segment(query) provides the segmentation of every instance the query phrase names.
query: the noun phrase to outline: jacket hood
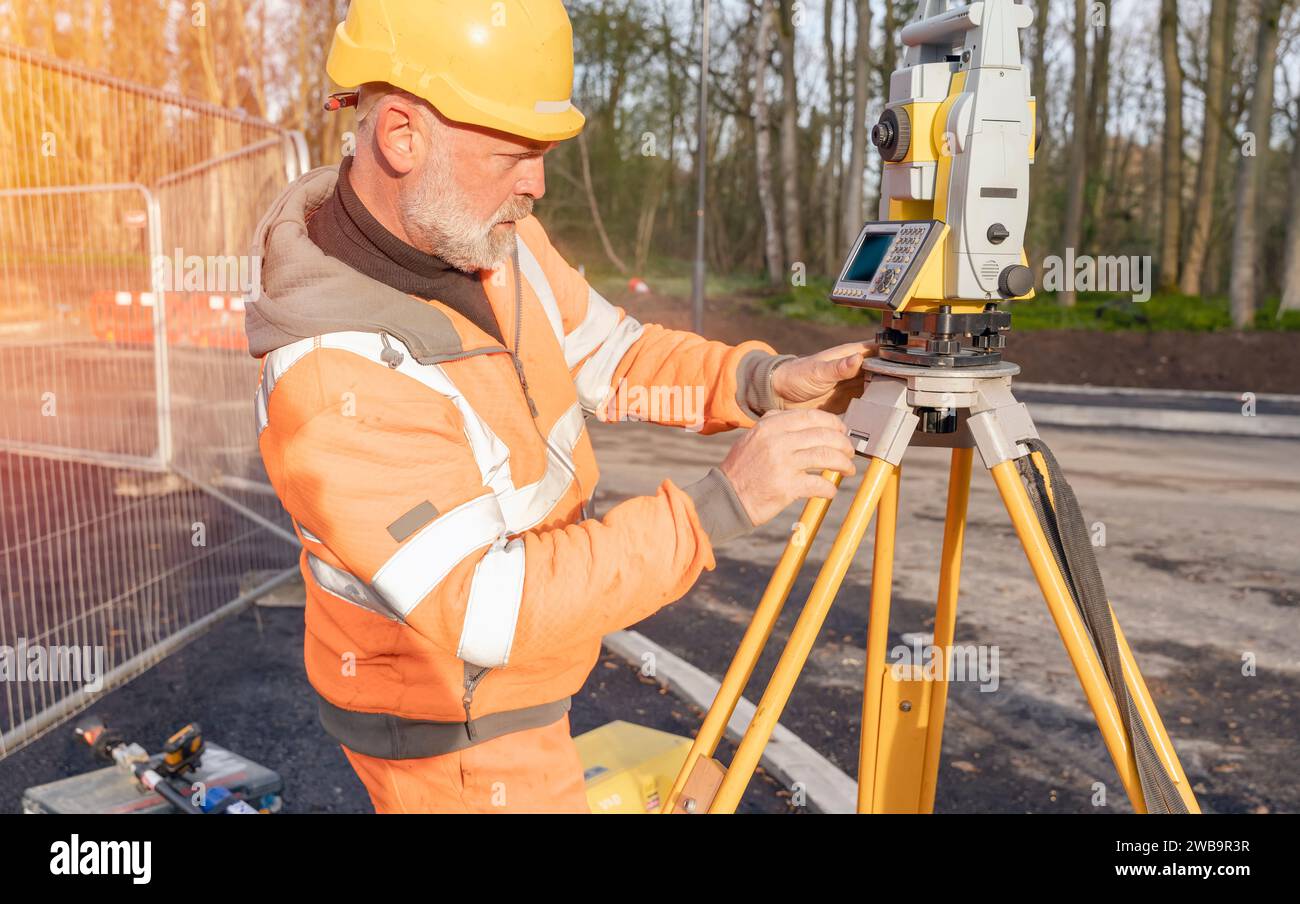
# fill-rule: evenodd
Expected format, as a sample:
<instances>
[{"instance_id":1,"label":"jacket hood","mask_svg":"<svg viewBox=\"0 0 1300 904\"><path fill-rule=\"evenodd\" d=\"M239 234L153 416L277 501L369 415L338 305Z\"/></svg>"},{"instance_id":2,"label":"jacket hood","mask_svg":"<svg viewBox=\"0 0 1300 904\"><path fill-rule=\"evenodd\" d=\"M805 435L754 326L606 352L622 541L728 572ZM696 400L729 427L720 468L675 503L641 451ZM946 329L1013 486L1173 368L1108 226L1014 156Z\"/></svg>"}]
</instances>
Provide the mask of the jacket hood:
<instances>
[{"instance_id":1,"label":"jacket hood","mask_svg":"<svg viewBox=\"0 0 1300 904\"><path fill-rule=\"evenodd\" d=\"M257 227L251 252L261 263L245 311L245 327L251 356L259 358L280 347L330 332L351 331L386 333L401 340L420 364L430 364L476 350L466 349L446 312L362 274L341 261L324 253L308 236L306 217L332 194L338 178L338 166L326 166L312 170L288 186L273 203Z\"/></svg>"}]
</instances>

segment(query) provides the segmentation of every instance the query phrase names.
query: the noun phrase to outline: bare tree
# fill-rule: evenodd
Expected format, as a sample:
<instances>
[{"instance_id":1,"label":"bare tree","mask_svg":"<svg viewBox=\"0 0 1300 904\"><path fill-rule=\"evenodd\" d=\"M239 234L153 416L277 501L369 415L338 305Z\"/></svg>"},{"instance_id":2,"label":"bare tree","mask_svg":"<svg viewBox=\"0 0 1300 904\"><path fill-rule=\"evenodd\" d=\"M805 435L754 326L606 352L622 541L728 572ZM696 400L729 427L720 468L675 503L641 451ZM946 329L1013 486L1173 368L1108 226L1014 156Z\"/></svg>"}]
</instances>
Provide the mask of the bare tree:
<instances>
[{"instance_id":1,"label":"bare tree","mask_svg":"<svg viewBox=\"0 0 1300 904\"><path fill-rule=\"evenodd\" d=\"M1195 199L1189 227L1189 239L1179 281L1180 292L1185 295L1198 295L1203 289L1203 276L1214 216L1216 188L1223 134L1226 126L1224 104L1234 35L1236 0L1213 0L1209 21L1208 52L1200 159L1198 164Z\"/></svg>"},{"instance_id":2,"label":"bare tree","mask_svg":"<svg viewBox=\"0 0 1300 904\"><path fill-rule=\"evenodd\" d=\"M626 276L629 272L627 266L614 249L598 204L591 173L585 130L577 135L577 142L580 153L582 179L592 223L596 231L607 258L622 275Z\"/></svg>"},{"instance_id":3,"label":"bare tree","mask_svg":"<svg viewBox=\"0 0 1300 904\"><path fill-rule=\"evenodd\" d=\"M828 155L823 174L823 258L822 269L828 275L833 273L838 263L840 244L837 230L839 207L835 202L837 194L835 189L839 182L839 168L842 158L842 104L837 87L839 82L834 45L834 18L835 0L824 0L823 49L826 67L828 98L827 109L827 135Z\"/></svg>"},{"instance_id":4,"label":"bare tree","mask_svg":"<svg viewBox=\"0 0 1300 904\"><path fill-rule=\"evenodd\" d=\"M1300 310L1300 99L1294 103L1291 133L1292 137L1291 168L1289 184L1290 212L1287 225L1285 259L1282 284L1282 294L1279 312L1290 310Z\"/></svg>"},{"instance_id":5,"label":"bare tree","mask_svg":"<svg viewBox=\"0 0 1300 904\"><path fill-rule=\"evenodd\" d=\"M799 181L801 163L798 150L798 108L797 81L794 57L796 41L793 18L794 13L792 0L780 0L780 14L779 32L782 60L781 68L783 87L781 134L782 202L786 257L791 263L804 261L803 244L803 227Z\"/></svg>"},{"instance_id":6,"label":"bare tree","mask_svg":"<svg viewBox=\"0 0 1300 904\"><path fill-rule=\"evenodd\" d=\"M1078 249L1082 238L1082 225L1085 197L1089 117L1087 101L1088 63L1087 47L1088 5L1086 0L1075 0L1074 47L1074 71L1072 87L1073 126L1070 141L1070 154L1066 172L1067 188L1066 208L1063 221L1062 240L1063 250ZM1071 274L1067 274L1067 284L1059 296L1059 304L1072 308L1077 301Z\"/></svg>"},{"instance_id":7,"label":"bare tree","mask_svg":"<svg viewBox=\"0 0 1300 904\"><path fill-rule=\"evenodd\" d=\"M773 189L773 178L767 84L767 78L770 60L771 21L775 13L770 0L759 0L759 23L754 51L754 96L757 178L757 185L764 230L764 247L769 283L775 286L783 284L785 274L778 210Z\"/></svg>"},{"instance_id":8,"label":"bare tree","mask_svg":"<svg viewBox=\"0 0 1300 904\"><path fill-rule=\"evenodd\" d=\"M1256 39L1256 68L1247 142L1253 142L1254 147L1244 146L1238 176L1232 255L1230 302L1233 324L1239 328L1246 328L1253 323L1259 290L1259 195L1262 170L1259 159L1268 153L1273 103L1273 89L1279 37L1278 26L1285 0L1261 0L1259 22Z\"/></svg>"},{"instance_id":9,"label":"bare tree","mask_svg":"<svg viewBox=\"0 0 1300 904\"><path fill-rule=\"evenodd\" d=\"M869 90L868 58L870 54L871 12L868 0L853 0L857 24L854 53L854 72L849 159L843 181L843 217L842 234L847 242L857 235L863 224L863 198L866 132L865 116Z\"/></svg>"},{"instance_id":10,"label":"bare tree","mask_svg":"<svg viewBox=\"0 0 1300 904\"><path fill-rule=\"evenodd\" d=\"M1035 0L1035 16L1031 62L1031 91L1035 98L1036 112L1035 139L1037 143L1034 164L1031 170L1030 200L1031 208L1030 224L1039 227L1032 233L1035 237L1029 252L1034 269L1041 274L1043 251L1041 236L1042 213L1047 202L1048 168L1047 156L1051 149L1050 140L1046 53L1046 40L1051 10L1050 0Z\"/></svg>"},{"instance_id":11,"label":"bare tree","mask_svg":"<svg viewBox=\"0 0 1300 904\"><path fill-rule=\"evenodd\" d=\"M1093 176L1092 221L1095 227L1100 221L1105 201L1106 187L1106 175L1105 168L1109 114L1110 56L1111 29L1110 24L1111 6L1109 0L1098 0L1093 5L1091 13L1099 18L1094 20L1094 43L1088 105L1090 119L1088 141L1087 158Z\"/></svg>"},{"instance_id":12,"label":"bare tree","mask_svg":"<svg viewBox=\"0 0 1300 904\"><path fill-rule=\"evenodd\" d=\"M1178 24L1176 0L1163 0L1160 20L1161 52L1165 86L1165 109L1162 157L1161 226L1159 274L1161 287L1172 289L1178 285L1181 238L1183 134L1182 109L1182 70L1178 52Z\"/></svg>"},{"instance_id":13,"label":"bare tree","mask_svg":"<svg viewBox=\"0 0 1300 904\"><path fill-rule=\"evenodd\" d=\"M901 21L898 12L896 0L885 0L883 24L884 39L879 55L880 63L879 72L886 101L890 93L890 83L893 72L897 65L897 51ZM883 197L885 169L882 163L878 172L876 199Z\"/></svg>"}]
</instances>

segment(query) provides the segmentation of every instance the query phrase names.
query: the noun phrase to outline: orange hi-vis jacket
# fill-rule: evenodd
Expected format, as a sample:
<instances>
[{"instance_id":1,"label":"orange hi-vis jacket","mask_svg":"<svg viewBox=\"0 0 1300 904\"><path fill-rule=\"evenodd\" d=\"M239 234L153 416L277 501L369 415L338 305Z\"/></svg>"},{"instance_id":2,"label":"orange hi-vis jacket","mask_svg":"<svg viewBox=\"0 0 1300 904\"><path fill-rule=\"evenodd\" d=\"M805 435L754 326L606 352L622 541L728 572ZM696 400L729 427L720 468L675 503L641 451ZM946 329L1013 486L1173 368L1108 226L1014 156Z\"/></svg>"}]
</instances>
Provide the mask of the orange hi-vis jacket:
<instances>
[{"instance_id":1,"label":"orange hi-vis jacket","mask_svg":"<svg viewBox=\"0 0 1300 904\"><path fill-rule=\"evenodd\" d=\"M250 352L262 360L256 407L260 451L269 477L303 544L301 567L307 588L305 659L327 732L352 751L392 759L434 756L561 719L597 660L602 636L635 623L685 594L702 571L714 567L713 545L753 527L724 475L715 469L685 489L665 480L654 495L625 500L597 519L588 509L599 474L584 419L639 417L707 433L747 425L772 406L769 371L783 359L758 341L732 346L637 321L603 299L561 258L534 217L518 223L514 259L479 275L507 348L448 305L407 296L324 254L309 238L305 220L333 191L338 168L325 166L302 177L274 203L255 236L261 283L247 311ZM696 395L703 408L666 404L613 412L628 399L654 398Z\"/></svg>"}]
</instances>

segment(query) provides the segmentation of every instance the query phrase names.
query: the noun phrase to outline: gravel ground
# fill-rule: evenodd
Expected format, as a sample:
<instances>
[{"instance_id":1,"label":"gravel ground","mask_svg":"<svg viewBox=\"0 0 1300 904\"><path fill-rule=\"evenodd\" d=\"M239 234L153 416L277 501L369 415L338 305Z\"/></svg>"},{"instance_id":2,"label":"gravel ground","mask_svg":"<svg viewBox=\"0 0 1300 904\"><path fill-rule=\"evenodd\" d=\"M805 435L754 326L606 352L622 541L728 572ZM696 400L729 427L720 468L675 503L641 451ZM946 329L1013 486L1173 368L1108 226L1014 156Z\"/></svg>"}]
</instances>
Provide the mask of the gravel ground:
<instances>
[{"instance_id":1,"label":"gravel ground","mask_svg":"<svg viewBox=\"0 0 1300 904\"><path fill-rule=\"evenodd\" d=\"M1225 812L1299 811L1300 565L1295 554L1300 505L1296 442L1107 431L1044 431L1080 501L1088 524L1104 526L1106 545L1096 550L1112 602L1204 809ZM1067 657L995 492L976 457L956 642L998 647L997 691L984 693L976 681L952 684L936 809L940 811L1093 812L1093 783L1105 783L1109 810L1129 809ZM795 518L794 506L758 532L719 550L717 569L705 575L687 598L644 621L637 630L716 676L723 674ZM781 721L851 776L855 776L871 554L864 548L849 575ZM913 449L905 463L896 558L891 648L907 633L931 631L947 472L946 451ZM701 437L639 424L601 425L593 432L603 469L601 511L630 495L651 492L661 477L687 482L724 457L728 436ZM829 528L817 540L746 696L756 701L833 537ZM857 478L847 482L828 515L827 527L839 525ZM1256 664L1254 677L1243 676L1243 656Z\"/></svg>"},{"instance_id":2,"label":"gravel ground","mask_svg":"<svg viewBox=\"0 0 1300 904\"><path fill-rule=\"evenodd\" d=\"M1300 497L1296 442L1051 428L1044 432L1078 494L1088 523L1104 525L1107 543L1097 551L1112 601L1204 809L1220 812L1300 811L1300 720L1296 717L1300 678L1300 566L1295 555ZM1094 782L1105 783L1109 810L1129 809L1066 657L995 493L976 461L956 642L998 648L998 689L984 693L977 681L952 684L936 809L942 812L1093 812ZM299 812L365 812L370 803L341 753L319 728L303 670L301 609L247 609L102 701L95 709L126 735L153 747L187 720L199 720L213 740L283 773L288 809ZM636 626L644 634L720 679L797 513L793 507L764 528L719 550L716 564L687 597ZM855 776L870 558L864 550L855 563L781 721L851 776ZM905 633L930 631L947 466L941 450L913 450L904 467L890 647ZM595 425L593 433L603 469L599 511L668 479L687 482L724 457L728 436L704 437L645 425ZM576 700L572 718L575 734L621 718L690 736L702 715L607 656ZM23 788L87 770L92 764L64 725L0 763L0 811L17 811ZM833 536L830 528L819 537L747 695L756 700ZM786 792L762 775L752 784L746 810L788 811ZM827 525L838 525L856 478L833 504ZM1255 675L1243 676L1243 656L1255 663Z\"/></svg>"},{"instance_id":3,"label":"gravel ground","mask_svg":"<svg viewBox=\"0 0 1300 904\"><path fill-rule=\"evenodd\" d=\"M303 610L287 608L248 608L128 684L106 695L93 710L125 737L155 751L168 734L190 721L198 721L210 740L279 772L285 784L285 812L372 813L369 797L338 746L320 727L302 660ZM686 736L692 736L704 714L671 696L622 660L605 653L575 702L569 719L575 736L618 718ZM19 812L23 789L101 767L65 724L0 762L0 812ZM793 812L788 793L762 773L752 783L740 812ZM718 754L726 761L733 750L728 744ZM292 586L276 593L282 597L294 595Z\"/></svg>"},{"instance_id":4,"label":"gravel ground","mask_svg":"<svg viewBox=\"0 0 1300 904\"><path fill-rule=\"evenodd\" d=\"M1043 430L1075 488L1090 524L1104 525L1106 543L1097 553L1111 598L1203 807L1220 812L1300 811L1300 730L1296 704L1300 683L1299 444L1288 441L1052 428ZM995 493L977 460L956 641L998 649L998 690L985 694L974 681L952 686L937 807L940 811L1093 812L1094 783L1105 783L1110 811L1128 808L1068 662ZM291 811L368 811L369 801L339 750L319 729L303 671L301 610L259 609L244 612L101 701L97 708L119 731L152 747L188 720L200 720L213 740L283 773ZM1015 357L1029 380L1296 392L1293 360L1272 334L1212 337L1037 333L1021 338ZM689 595L637 626L646 635L720 679L797 515L793 508L761 530L718 551L717 565ZM870 557L864 551L852 569L782 721L849 775L855 774ZM914 450L904 468L891 640L930 630L947 464L939 450ZM724 457L729 440L626 424L593 427L603 473L598 504L601 512L628 496L652 492L662 478L690 482ZM689 736L701 715L610 659L597 667L572 711L575 733L619 717ZM15 811L24 787L84 771L92 764L64 725L0 763L0 810ZM821 325L790 324L738 310L708 331L730 339L780 336L781 350L807 352L849 338ZM829 529L817 541L773 639L784 641L833 535ZM760 776L745 804L756 811L787 810L784 791ZM672 323L681 305L647 298L627 302L636 315ZM774 643L746 694L756 700L779 649ZM838 526L856 481L848 481L827 522ZM102 413L90 404L70 409L92 429Z\"/></svg>"}]
</instances>

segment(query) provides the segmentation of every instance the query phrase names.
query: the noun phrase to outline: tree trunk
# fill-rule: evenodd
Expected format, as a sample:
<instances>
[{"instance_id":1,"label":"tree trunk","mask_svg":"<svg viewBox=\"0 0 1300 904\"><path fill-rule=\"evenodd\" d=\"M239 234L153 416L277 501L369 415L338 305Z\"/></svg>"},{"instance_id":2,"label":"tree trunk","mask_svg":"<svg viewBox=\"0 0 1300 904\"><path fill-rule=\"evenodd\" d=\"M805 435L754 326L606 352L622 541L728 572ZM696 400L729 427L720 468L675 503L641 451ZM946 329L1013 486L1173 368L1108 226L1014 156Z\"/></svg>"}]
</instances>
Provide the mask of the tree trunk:
<instances>
[{"instance_id":1,"label":"tree trunk","mask_svg":"<svg viewBox=\"0 0 1300 904\"><path fill-rule=\"evenodd\" d=\"M198 53L202 67L206 89L206 101L222 107L225 102L219 79L216 70L216 64L210 38L210 33L216 26L215 14L211 10L208 14L207 24L193 29L197 33Z\"/></svg>"},{"instance_id":2,"label":"tree trunk","mask_svg":"<svg viewBox=\"0 0 1300 904\"><path fill-rule=\"evenodd\" d=\"M676 228L675 214L678 210L679 181L675 153L678 131L678 125L682 110L683 92L678 88L679 77L673 49L673 33L667 9L661 9L660 26L667 74L668 106L667 126L668 130L665 152L668 172L665 230L671 234Z\"/></svg>"},{"instance_id":3,"label":"tree trunk","mask_svg":"<svg viewBox=\"0 0 1300 904\"><path fill-rule=\"evenodd\" d=\"M1225 61L1227 75L1221 97L1225 132L1214 201L1216 214L1211 223L1211 234L1201 283L1203 292L1212 295L1227 294L1235 216L1232 206L1235 202L1238 164L1241 154L1240 133L1245 130L1250 98L1248 71L1253 62L1251 47L1241 48L1235 38ZM1234 20L1238 15L1238 4L1234 3L1232 7ZM1258 8L1247 6L1247 12Z\"/></svg>"},{"instance_id":4,"label":"tree trunk","mask_svg":"<svg viewBox=\"0 0 1300 904\"><path fill-rule=\"evenodd\" d=\"M628 268L614 249L599 209L592 180L585 131L578 133L577 142L579 147L583 184L593 225L596 230L606 257L623 276L628 275Z\"/></svg>"},{"instance_id":5,"label":"tree trunk","mask_svg":"<svg viewBox=\"0 0 1300 904\"><path fill-rule=\"evenodd\" d=\"M1253 325L1259 290L1258 270L1259 266L1258 201L1262 171L1261 158L1268 154L1271 118L1273 111L1273 90L1278 44L1278 25L1284 0L1262 0L1256 43L1256 72L1249 127L1254 139L1253 154L1243 153L1239 170L1233 242L1230 300L1233 323L1239 329Z\"/></svg>"},{"instance_id":6,"label":"tree trunk","mask_svg":"<svg viewBox=\"0 0 1300 904\"><path fill-rule=\"evenodd\" d=\"M1088 59L1087 52L1087 0L1075 0L1074 49L1074 70L1072 90L1073 124L1069 160L1066 173L1067 196L1062 235L1062 253L1068 256L1071 249L1078 255L1081 240L1085 197L1089 116L1087 104ZM1067 273L1065 286L1059 296L1059 304L1071 308L1076 302L1073 273Z\"/></svg>"},{"instance_id":7,"label":"tree trunk","mask_svg":"<svg viewBox=\"0 0 1300 904\"><path fill-rule=\"evenodd\" d=\"M655 165L652 172L646 176L642 198L642 202L637 223L633 270L635 274L644 275L653 238L656 217L663 198L666 182L666 165Z\"/></svg>"},{"instance_id":8,"label":"tree trunk","mask_svg":"<svg viewBox=\"0 0 1300 904\"><path fill-rule=\"evenodd\" d=\"M824 172L823 197L823 229L824 237L822 270L832 278L839 263L841 241L837 231L839 216L838 192L839 168L842 156L842 146L843 126L841 117L837 115L840 109L837 100L837 72L834 43L834 0L824 0L823 52L826 61L828 95L827 122L828 156Z\"/></svg>"},{"instance_id":9,"label":"tree trunk","mask_svg":"<svg viewBox=\"0 0 1300 904\"><path fill-rule=\"evenodd\" d=\"M857 24L854 49L854 75L849 158L844 178L842 235L847 243L856 237L864 222L863 200L866 137L867 133L865 120L868 95L868 58L870 54L871 12L868 0L853 0Z\"/></svg>"},{"instance_id":10,"label":"tree trunk","mask_svg":"<svg viewBox=\"0 0 1300 904\"><path fill-rule=\"evenodd\" d=\"M254 53L249 34L249 25L242 0L232 0L232 7L231 11L232 27L236 33L239 56L248 72L247 79L253 107L252 111L257 117L265 119L267 115L266 99L261 75L264 55L260 47ZM236 98L236 106L244 107L244 98Z\"/></svg>"},{"instance_id":11,"label":"tree trunk","mask_svg":"<svg viewBox=\"0 0 1300 904\"><path fill-rule=\"evenodd\" d=\"M1240 121L1244 105L1237 100L1238 87L1244 96L1244 73L1238 75L1238 66L1245 55L1238 53L1236 40L1238 16L1238 4L1233 2L1229 4L1228 26L1227 30L1231 37L1227 46L1224 65L1226 74L1221 87L1219 108L1223 116L1221 126L1225 133L1217 169L1213 211L1210 223L1211 234L1209 244L1212 251L1208 254L1200 287L1206 295L1218 295L1226 289L1223 274L1226 269L1227 250L1231 244L1231 212L1227 210L1229 198L1234 188L1235 161L1229 149L1237 146L1237 125Z\"/></svg>"},{"instance_id":12,"label":"tree trunk","mask_svg":"<svg viewBox=\"0 0 1300 904\"><path fill-rule=\"evenodd\" d=\"M780 17L779 32L781 48L783 89L781 135L782 200L786 258L792 264L804 261L803 228L799 183L800 165L798 149L798 105L796 72L794 58L796 39L792 17L792 0L780 0Z\"/></svg>"},{"instance_id":13,"label":"tree trunk","mask_svg":"<svg viewBox=\"0 0 1300 904\"><path fill-rule=\"evenodd\" d=\"M1179 281L1180 293L1190 296L1201 294L1204 270L1215 210L1215 197L1226 110L1223 106L1235 24L1235 0L1213 0L1209 23L1207 72L1201 147L1194 207L1191 217L1189 239Z\"/></svg>"},{"instance_id":14,"label":"tree trunk","mask_svg":"<svg viewBox=\"0 0 1300 904\"><path fill-rule=\"evenodd\" d=\"M1300 125L1292 130L1293 147L1291 154L1291 167L1289 193L1291 204L1291 214L1288 219L1286 241L1285 262L1282 280L1282 294L1279 312L1290 310L1300 310ZM1300 117L1300 100L1295 103L1295 114ZM1293 118L1292 123L1297 123L1297 119Z\"/></svg>"},{"instance_id":15,"label":"tree trunk","mask_svg":"<svg viewBox=\"0 0 1300 904\"><path fill-rule=\"evenodd\" d=\"M1031 62L1031 90L1036 102L1036 120L1035 139L1037 143L1034 162L1030 174L1030 240L1026 242L1031 264L1039 276L1038 284L1041 285L1042 259L1044 255L1043 228L1046 218L1043 214L1048 200L1046 196L1048 169L1047 155L1051 148L1051 131L1049 126L1047 76L1045 50L1051 6L1049 0L1035 0L1034 41Z\"/></svg>"},{"instance_id":16,"label":"tree trunk","mask_svg":"<svg viewBox=\"0 0 1300 904\"><path fill-rule=\"evenodd\" d=\"M784 283L785 275L778 210L773 187L773 178L767 84L772 17L774 13L770 0L760 0L760 16L754 56L754 79L756 154L758 191L763 220L765 257L769 283L775 287Z\"/></svg>"},{"instance_id":17,"label":"tree trunk","mask_svg":"<svg viewBox=\"0 0 1300 904\"><path fill-rule=\"evenodd\" d=\"M897 15L896 0L885 0L883 27L884 39L880 54L880 63L881 83L886 103L890 95L890 85L893 72L897 65L897 50L899 38L900 23ZM882 161L877 182L876 199L883 197L884 191L884 167Z\"/></svg>"},{"instance_id":18,"label":"tree trunk","mask_svg":"<svg viewBox=\"0 0 1300 904\"><path fill-rule=\"evenodd\" d=\"M1165 85L1165 113L1163 141L1160 259L1160 288L1173 289L1178 285L1181 238L1183 126L1182 117L1182 70L1178 55L1177 38L1178 26L1176 0L1163 0L1160 23L1162 63Z\"/></svg>"},{"instance_id":19,"label":"tree trunk","mask_svg":"<svg viewBox=\"0 0 1300 904\"><path fill-rule=\"evenodd\" d=\"M1110 49L1110 37L1112 30L1110 23L1111 5L1108 0L1102 0L1101 10L1106 18L1099 30L1094 30L1094 43L1092 63L1092 73L1089 88L1089 111L1090 119L1087 157L1092 173L1093 192L1091 207L1091 221L1095 231L1101 222L1106 192L1106 175L1104 165L1108 141L1107 128L1109 117Z\"/></svg>"}]
</instances>

